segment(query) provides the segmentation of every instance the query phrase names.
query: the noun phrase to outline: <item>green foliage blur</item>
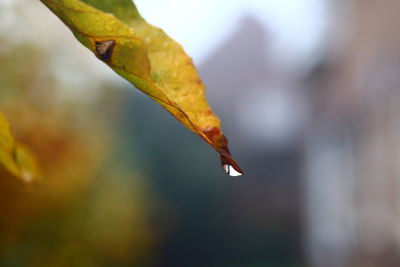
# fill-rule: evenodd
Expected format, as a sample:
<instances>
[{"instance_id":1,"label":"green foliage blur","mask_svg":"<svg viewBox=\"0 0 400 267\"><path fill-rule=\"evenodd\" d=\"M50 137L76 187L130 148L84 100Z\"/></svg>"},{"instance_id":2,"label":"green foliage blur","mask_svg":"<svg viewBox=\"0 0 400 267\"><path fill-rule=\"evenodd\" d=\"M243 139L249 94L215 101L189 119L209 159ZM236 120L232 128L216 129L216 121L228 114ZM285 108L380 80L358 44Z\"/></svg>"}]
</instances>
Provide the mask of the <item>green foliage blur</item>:
<instances>
[{"instance_id":1,"label":"green foliage blur","mask_svg":"<svg viewBox=\"0 0 400 267\"><path fill-rule=\"evenodd\" d=\"M152 204L146 193L148 189L132 164L118 157L120 150L118 127L117 123L128 91L118 90L104 79L92 84L82 80L60 79L62 75L67 76L82 72L84 77L88 63L83 67L75 65L73 70L61 69L55 64L62 64L70 54L56 49L71 49L69 42L74 41L66 29L59 36L65 35L68 40L54 40L51 35L46 37L50 43L65 42L51 52L48 47L25 35L20 39L25 32L11 29L0 35L1 46L0 51L0 110L7 116L17 139L29 146L37 155L44 173L44 180L34 187L23 186L1 168L0 177L0 266L86 266L138 264L148 263L152 249L157 238L149 224L149 208ZM1 9L0 13L12 12L19 21L25 12L40 12L49 17L53 15L39 4L21 3ZM40 31L33 25L25 24L26 31L37 31L33 37L40 35Z\"/></svg>"}]
</instances>

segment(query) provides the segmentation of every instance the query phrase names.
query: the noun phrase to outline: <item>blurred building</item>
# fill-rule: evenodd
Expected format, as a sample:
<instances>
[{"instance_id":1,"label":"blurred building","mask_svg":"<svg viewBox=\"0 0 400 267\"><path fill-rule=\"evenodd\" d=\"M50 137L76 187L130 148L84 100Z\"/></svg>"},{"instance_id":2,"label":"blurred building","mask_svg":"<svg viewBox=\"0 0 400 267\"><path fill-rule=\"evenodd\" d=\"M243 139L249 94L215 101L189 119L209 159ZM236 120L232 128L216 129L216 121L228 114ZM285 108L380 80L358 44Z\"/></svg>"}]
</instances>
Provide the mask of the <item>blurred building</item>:
<instances>
[{"instance_id":1,"label":"blurred building","mask_svg":"<svg viewBox=\"0 0 400 267\"><path fill-rule=\"evenodd\" d=\"M300 167L299 162L300 152L297 140L303 114L301 96L294 101L295 95L301 94L294 89L296 78L292 76L285 79L274 75L276 71L270 63L270 56L267 52L271 41L268 30L256 17L248 15L241 19L234 34L217 49L210 54L200 67L200 74L207 87L207 95L214 110L221 118L223 128L229 139L232 151L238 158L246 173L241 182L241 187L237 186L226 195L228 210L237 209L236 213L231 213L232 228L240 232L240 228L247 229L248 246L254 247L253 257L258 257L263 264L277 265L285 263L298 264L302 261L300 236L301 224L299 189ZM278 258L287 255L285 260ZM254 242L248 242L253 238Z\"/></svg>"}]
</instances>

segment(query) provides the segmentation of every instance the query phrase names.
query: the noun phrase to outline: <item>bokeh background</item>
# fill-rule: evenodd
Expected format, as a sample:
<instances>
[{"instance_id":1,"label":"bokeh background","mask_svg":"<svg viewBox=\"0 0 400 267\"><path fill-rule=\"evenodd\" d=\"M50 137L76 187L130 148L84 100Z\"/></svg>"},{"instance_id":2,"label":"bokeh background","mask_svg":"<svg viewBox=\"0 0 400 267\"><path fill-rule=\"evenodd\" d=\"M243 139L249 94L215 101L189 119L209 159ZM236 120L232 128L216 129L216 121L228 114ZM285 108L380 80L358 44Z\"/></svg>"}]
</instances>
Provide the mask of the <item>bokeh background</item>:
<instances>
[{"instance_id":1,"label":"bokeh background","mask_svg":"<svg viewBox=\"0 0 400 267\"><path fill-rule=\"evenodd\" d=\"M11 123L15 136L36 152L45 174L44 182L32 187L23 186L0 169L0 266L178 266L367 267L400 265L400 145L397 138L400 134L400 24L400 1L328 0L253 0L249 1L207 0L136 0L137 8L149 22L162 28L182 45L194 61L206 86L209 102L221 119L233 153L247 175L239 178L228 177L221 170L216 152L180 124L159 106L116 75L77 42L67 28L37 0L0 0L0 109Z\"/></svg>"}]
</instances>

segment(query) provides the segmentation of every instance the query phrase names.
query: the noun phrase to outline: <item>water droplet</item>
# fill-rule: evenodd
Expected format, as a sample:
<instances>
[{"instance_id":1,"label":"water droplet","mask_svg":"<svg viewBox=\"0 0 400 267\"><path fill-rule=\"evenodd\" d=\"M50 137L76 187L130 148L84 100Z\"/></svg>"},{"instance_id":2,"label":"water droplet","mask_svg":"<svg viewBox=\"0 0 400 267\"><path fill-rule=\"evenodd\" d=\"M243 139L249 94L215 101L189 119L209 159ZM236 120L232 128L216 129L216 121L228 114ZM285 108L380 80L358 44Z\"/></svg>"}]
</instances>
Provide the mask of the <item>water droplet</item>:
<instances>
[{"instance_id":1,"label":"water droplet","mask_svg":"<svg viewBox=\"0 0 400 267\"><path fill-rule=\"evenodd\" d=\"M224 164L223 167L224 170L226 174L227 174L233 177L239 176L243 175L243 173L235 169L232 165L226 164Z\"/></svg>"}]
</instances>

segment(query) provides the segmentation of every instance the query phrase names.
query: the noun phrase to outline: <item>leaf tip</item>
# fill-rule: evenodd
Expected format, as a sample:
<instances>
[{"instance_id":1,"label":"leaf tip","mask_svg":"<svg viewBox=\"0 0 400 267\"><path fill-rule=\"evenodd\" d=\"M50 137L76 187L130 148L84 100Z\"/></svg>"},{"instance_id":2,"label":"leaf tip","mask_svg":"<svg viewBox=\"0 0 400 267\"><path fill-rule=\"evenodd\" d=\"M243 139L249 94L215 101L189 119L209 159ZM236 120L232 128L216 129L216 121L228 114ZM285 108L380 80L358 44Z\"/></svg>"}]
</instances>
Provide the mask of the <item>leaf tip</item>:
<instances>
[{"instance_id":1,"label":"leaf tip","mask_svg":"<svg viewBox=\"0 0 400 267\"><path fill-rule=\"evenodd\" d=\"M225 173L231 176L240 176L245 174L240 167L233 158L230 151L228 147L228 141L220 129L216 127L211 127L200 131L206 136L205 140L219 152L221 161L221 165Z\"/></svg>"}]
</instances>

